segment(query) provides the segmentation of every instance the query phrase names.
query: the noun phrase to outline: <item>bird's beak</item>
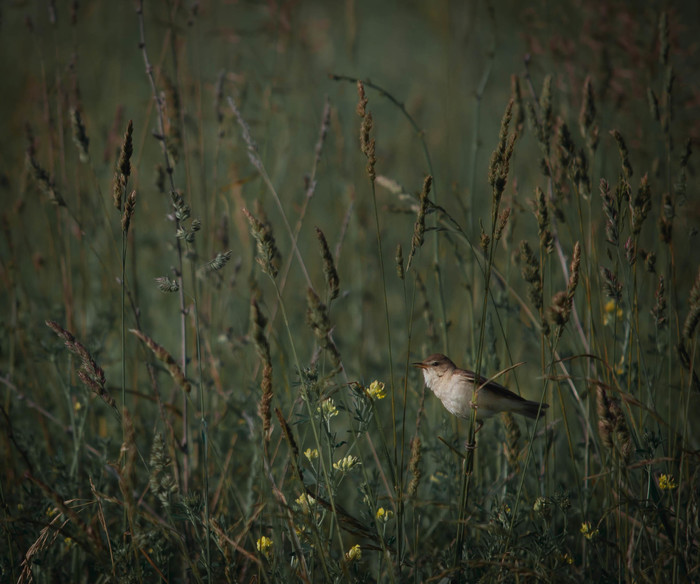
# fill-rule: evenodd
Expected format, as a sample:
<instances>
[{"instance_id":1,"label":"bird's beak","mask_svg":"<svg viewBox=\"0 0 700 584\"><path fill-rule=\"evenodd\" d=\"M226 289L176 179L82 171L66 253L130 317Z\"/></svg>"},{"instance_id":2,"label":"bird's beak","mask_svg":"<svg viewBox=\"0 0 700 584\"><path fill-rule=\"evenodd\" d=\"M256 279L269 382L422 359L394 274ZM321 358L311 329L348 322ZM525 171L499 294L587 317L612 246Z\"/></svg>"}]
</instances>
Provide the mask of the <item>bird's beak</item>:
<instances>
[{"instance_id":1,"label":"bird's beak","mask_svg":"<svg viewBox=\"0 0 700 584\"><path fill-rule=\"evenodd\" d=\"M427 365L422 362L415 362L411 364L417 368L423 369L427 369L428 367Z\"/></svg>"}]
</instances>

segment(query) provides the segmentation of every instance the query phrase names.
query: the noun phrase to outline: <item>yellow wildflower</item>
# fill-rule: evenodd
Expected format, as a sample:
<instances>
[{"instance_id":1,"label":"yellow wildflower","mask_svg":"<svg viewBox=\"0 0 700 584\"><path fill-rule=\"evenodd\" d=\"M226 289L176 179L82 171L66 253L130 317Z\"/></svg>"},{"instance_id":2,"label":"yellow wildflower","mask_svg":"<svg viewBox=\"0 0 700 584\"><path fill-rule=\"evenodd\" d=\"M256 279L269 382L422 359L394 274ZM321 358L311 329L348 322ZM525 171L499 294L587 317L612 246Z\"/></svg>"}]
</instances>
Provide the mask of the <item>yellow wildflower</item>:
<instances>
[{"instance_id":1,"label":"yellow wildflower","mask_svg":"<svg viewBox=\"0 0 700 584\"><path fill-rule=\"evenodd\" d=\"M385 384L382 382L375 380L370 385L367 391L370 397L375 400L380 400L386 397Z\"/></svg>"},{"instance_id":2,"label":"yellow wildflower","mask_svg":"<svg viewBox=\"0 0 700 584\"><path fill-rule=\"evenodd\" d=\"M623 309L614 299L610 299L604 306L604 325L608 325L613 321L613 317L621 318L623 315Z\"/></svg>"},{"instance_id":3,"label":"yellow wildflower","mask_svg":"<svg viewBox=\"0 0 700 584\"><path fill-rule=\"evenodd\" d=\"M257 550L262 554L269 560L272 556L273 541L269 537L263 536L257 540L256 545Z\"/></svg>"},{"instance_id":4,"label":"yellow wildflower","mask_svg":"<svg viewBox=\"0 0 700 584\"><path fill-rule=\"evenodd\" d=\"M659 488L662 490L672 490L677 488L677 484L674 480L673 475L664 474L659 475Z\"/></svg>"},{"instance_id":5,"label":"yellow wildflower","mask_svg":"<svg viewBox=\"0 0 700 584\"><path fill-rule=\"evenodd\" d=\"M327 400L323 401L321 405L316 410L321 413L325 419L329 419L339 414L332 398L328 398Z\"/></svg>"},{"instance_id":6,"label":"yellow wildflower","mask_svg":"<svg viewBox=\"0 0 700 584\"><path fill-rule=\"evenodd\" d=\"M586 539L591 540L598 535L599 531L600 530L592 528L592 527L590 522L587 521L582 523L580 530L580 533L582 533Z\"/></svg>"},{"instance_id":7,"label":"yellow wildflower","mask_svg":"<svg viewBox=\"0 0 700 584\"><path fill-rule=\"evenodd\" d=\"M356 544L357 545L352 546L349 551L345 555L345 559L349 562L355 561L361 559L362 553L360 545Z\"/></svg>"},{"instance_id":8,"label":"yellow wildflower","mask_svg":"<svg viewBox=\"0 0 700 584\"><path fill-rule=\"evenodd\" d=\"M318 458L319 454L318 449L314 449L308 448L307 449L304 453L305 457L310 461L314 460L314 459Z\"/></svg>"},{"instance_id":9,"label":"yellow wildflower","mask_svg":"<svg viewBox=\"0 0 700 584\"><path fill-rule=\"evenodd\" d=\"M333 468L338 471L343 472L349 471L357 465L359 461L355 456L349 455L339 461L333 464Z\"/></svg>"},{"instance_id":10,"label":"yellow wildflower","mask_svg":"<svg viewBox=\"0 0 700 584\"><path fill-rule=\"evenodd\" d=\"M376 511L376 519L381 522L385 523L389 521L393 515L393 511L389 510L385 510L382 506Z\"/></svg>"},{"instance_id":11,"label":"yellow wildflower","mask_svg":"<svg viewBox=\"0 0 700 584\"><path fill-rule=\"evenodd\" d=\"M295 501L300 507L303 513L310 513L310 508L313 504L313 498L309 497L307 493L302 493Z\"/></svg>"}]
</instances>

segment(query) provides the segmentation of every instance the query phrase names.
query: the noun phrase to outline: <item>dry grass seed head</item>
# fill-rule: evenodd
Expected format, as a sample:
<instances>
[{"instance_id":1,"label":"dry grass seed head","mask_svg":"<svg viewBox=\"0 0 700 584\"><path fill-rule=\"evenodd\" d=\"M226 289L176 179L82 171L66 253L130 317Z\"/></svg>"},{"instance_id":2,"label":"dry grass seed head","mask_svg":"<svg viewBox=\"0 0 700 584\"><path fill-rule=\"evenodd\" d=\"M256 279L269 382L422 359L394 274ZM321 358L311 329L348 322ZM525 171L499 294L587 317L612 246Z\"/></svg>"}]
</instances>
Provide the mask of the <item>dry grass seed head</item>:
<instances>
[{"instance_id":1,"label":"dry grass seed head","mask_svg":"<svg viewBox=\"0 0 700 584\"><path fill-rule=\"evenodd\" d=\"M126 201L123 212L121 226L122 224L122 230L125 234L128 233L131 222L135 210L136 192L135 190L131 192Z\"/></svg>"},{"instance_id":2,"label":"dry grass seed head","mask_svg":"<svg viewBox=\"0 0 700 584\"><path fill-rule=\"evenodd\" d=\"M265 334L265 328L267 324L267 320L263 314L256 299L251 300L251 315L252 336L256 349L261 360L266 364L271 362L269 343Z\"/></svg>"},{"instance_id":3,"label":"dry grass seed head","mask_svg":"<svg viewBox=\"0 0 700 584\"><path fill-rule=\"evenodd\" d=\"M563 172L567 172L575 157L575 145L567 125L564 121L558 118L558 122L557 143L558 147L557 152L557 161Z\"/></svg>"},{"instance_id":4,"label":"dry grass seed head","mask_svg":"<svg viewBox=\"0 0 700 584\"><path fill-rule=\"evenodd\" d=\"M603 281L602 286L606 296L614 300L618 303L622 300L622 284L614 273L606 267L601 267L600 271Z\"/></svg>"},{"instance_id":5,"label":"dry grass seed head","mask_svg":"<svg viewBox=\"0 0 700 584\"><path fill-rule=\"evenodd\" d=\"M151 491L165 509L169 509L179 491L178 484L169 469L172 463L172 459L168 454L165 441L163 440L162 436L159 432L155 434L149 461L150 472L149 479L149 487Z\"/></svg>"},{"instance_id":6,"label":"dry grass seed head","mask_svg":"<svg viewBox=\"0 0 700 584\"><path fill-rule=\"evenodd\" d=\"M574 246L573 257L570 266L570 271L567 289L567 293L570 299L573 299L578 283L581 258L581 247L579 242L577 241Z\"/></svg>"},{"instance_id":7,"label":"dry grass seed head","mask_svg":"<svg viewBox=\"0 0 700 584\"><path fill-rule=\"evenodd\" d=\"M630 432L626 420L619 403L619 399L610 399L609 410L611 417L614 421L614 430L620 453L622 457L625 461L629 461L632 453L632 442Z\"/></svg>"},{"instance_id":8,"label":"dry grass seed head","mask_svg":"<svg viewBox=\"0 0 700 584\"><path fill-rule=\"evenodd\" d=\"M370 111L363 119L361 138L363 141L361 144L361 148L367 159L366 169L368 176L373 183L376 179L376 172L375 168L376 164L375 145L375 139L369 137L370 135L369 131L372 125L372 116Z\"/></svg>"},{"instance_id":9,"label":"dry grass seed head","mask_svg":"<svg viewBox=\"0 0 700 584\"><path fill-rule=\"evenodd\" d=\"M553 124L553 97L552 90L553 76L549 74L545 76L539 102L541 115L542 133L542 141L548 157L549 154L549 142L552 134Z\"/></svg>"},{"instance_id":10,"label":"dry grass seed head","mask_svg":"<svg viewBox=\"0 0 700 584\"><path fill-rule=\"evenodd\" d=\"M651 192L648 180L648 176L646 173L642 178L637 194L630 203L631 215L631 220L632 234L636 236L640 233L642 225L650 210L651 206Z\"/></svg>"},{"instance_id":11,"label":"dry grass seed head","mask_svg":"<svg viewBox=\"0 0 700 584\"><path fill-rule=\"evenodd\" d=\"M613 432L615 425L615 421L610 414L609 407L610 401L604 388L600 384L596 384L596 401L598 420L598 428L600 437L604 445L609 449L613 449Z\"/></svg>"},{"instance_id":12,"label":"dry grass seed head","mask_svg":"<svg viewBox=\"0 0 700 584\"><path fill-rule=\"evenodd\" d=\"M129 120L124 136L118 163L118 170L123 176L129 178L131 170L130 160L133 153L133 121Z\"/></svg>"},{"instance_id":13,"label":"dry grass seed head","mask_svg":"<svg viewBox=\"0 0 700 584\"><path fill-rule=\"evenodd\" d=\"M617 144L622 166L623 174L628 182L634 173L629 159L629 153L624 139L621 133L617 129L610 131Z\"/></svg>"},{"instance_id":14,"label":"dry grass seed head","mask_svg":"<svg viewBox=\"0 0 700 584\"><path fill-rule=\"evenodd\" d=\"M428 175L424 180L423 187L420 194L418 211L413 233L410 252L406 267L407 270L410 269L415 252L423 245L425 228L425 217L429 202L429 195L432 183L432 176Z\"/></svg>"},{"instance_id":15,"label":"dry grass seed head","mask_svg":"<svg viewBox=\"0 0 700 584\"><path fill-rule=\"evenodd\" d=\"M133 153L133 143L132 139L133 129L133 123L130 119L125 132L120 150L120 154L114 176L112 197L115 208L120 211L122 210L122 201L131 171L131 167L130 160Z\"/></svg>"},{"instance_id":16,"label":"dry grass seed head","mask_svg":"<svg viewBox=\"0 0 700 584\"><path fill-rule=\"evenodd\" d=\"M340 354L335 344L330 336L331 328L327 308L321 301L319 297L313 289L307 288L307 310L306 317L307 323L313 331L321 347L329 353L334 367L339 368L341 363Z\"/></svg>"},{"instance_id":17,"label":"dry grass seed head","mask_svg":"<svg viewBox=\"0 0 700 584\"><path fill-rule=\"evenodd\" d=\"M516 129L519 133L523 126L525 119L525 110L520 83L520 79L518 75L513 74L511 77L511 97L514 103L513 114L513 121Z\"/></svg>"},{"instance_id":18,"label":"dry grass seed head","mask_svg":"<svg viewBox=\"0 0 700 584\"><path fill-rule=\"evenodd\" d=\"M286 420L283 415L279 408L275 408L275 413L280 423L281 428L285 438L289 444L294 456L295 461L299 456L299 449L296 441L293 435L291 428Z\"/></svg>"},{"instance_id":19,"label":"dry grass seed head","mask_svg":"<svg viewBox=\"0 0 700 584\"><path fill-rule=\"evenodd\" d=\"M542 299L542 286L540 277L539 264L532 249L526 240L522 240L520 244L520 260L522 264L521 272L525 281L530 284L530 297L536 308L541 309L543 304Z\"/></svg>"},{"instance_id":20,"label":"dry grass seed head","mask_svg":"<svg viewBox=\"0 0 700 584\"><path fill-rule=\"evenodd\" d=\"M409 462L409 471L411 474L411 478L407 490L408 497L413 496L416 494L422 474L421 465L422 456L421 449L421 442L420 437L416 436L410 441L411 455Z\"/></svg>"},{"instance_id":21,"label":"dry grass seed head","mask_svg":"<svg viewBox=\"0 0 700 584\"><path fill-rule=\"evenodd\" d=\"M591 78L589 75L584 82L582 106L579 115L579 125L581 136L585 139L589 154L592 158L596 151L599 139L599 128L597 124L594 125L596 115L595 98Z\"/></svg>"},{"instance_id":22,"label":"dry grass seed head","mask_svg":"<svg viewBox=\"0 0 700 584\"><path fill-rule=\"evenodd\" d=\"M659 276L657 289L655 295L655 305L650 311L654 319L656 327L660 330L662 330L666 328L668 324L667 315L667 304L665 292L665 282L663 276ZM684 337L689 338L685 334L686 328L684 325Z\"/></svg>"},{"instance_id":23,"label":"dry grass seed head","mask_svg":"<svg viewBox=\"0 0 700 584\"><path fill-rule=\"evenodd\" d=\"M553 238L550 229L550 223L546 197L544 191L537 185L535 200L536 201L535 212L538 224L538 234L540 241L540 247L550 254L553 250Z\"/></svg>"},{"instance_id":24,"label":"dry grass seed head","mask_svg":"<svg viewBox=\"0 0 700 584\"><path fill-rule=\"evenodd\" d=\"M270 406L273 395L272 386L272 368L270 350L270 346L265 334L265 329L267 321L262 313L256 300L252 298L251 303L251 308L252 334L255 346L263 365L261 385L262 396L258 408L258 413L263 422L263 435L265 442L269 441L271 434L271 419Z\"/></svg>"},{"instance_id":25,"label":"dry grass seed head","mask_svg":"<svg viewBox=\"0 0 700 584\"><path fill-rule=\"evenodd\" d=\"M320 247L321 247L321 256L323 260L323 269L329 293L330 298L333 299L337 298L339 294L339 279L334 260L323 232L316 226L316 232Z\"/></svg>"},{"instance_id":26,"label":"dry grass seed head","mask_svg":"<svg viewBox=\"0 0 700 584\"><path fill-rule=\"evenodd\" d=\"M251 232L257 244L257 256L256 261L261 265L263 272L274 278L278 275L281 258L270 225L260 221L245 208L243 210L251 226Z\"/></svg>"},{"instance_id":27,"label":"dry grass seed head","mask_svg":"<svg viewBox=\"0 0 700 584\"><path fill-rule=\"evenodd\" d=\"M485 231L483 225L480 220L480 238L479 245L482 252L486 255L488 251L491 238Z\"/></svg>"},{"instance_id":28,"label":"dry grass seed head","mask_svg":"<svg viewBox=\"0 0 700 584\"><path fill-rule=\"evenodd\" d=\"M152 352L157 359L165 365L170 375L180 388L188 394L191 390L191 385L185 376L181 368L169 352L165 348L158 344L146 334L136 329L129 329L129 331L143 341Z\"/></svg>"},{"instance_id":29,"label":"dry grass seed head","mask_svg":"<svg viewBox=\"0 0 700 584\"><path fill-rule=\"evenodd\" d=\"M175 292L179 290L179 283L176 281L171 279L165 276L155 278L155 281L160 291L166 293L171 293Z\"/></svg>"},{"instance_id":30,"label":"dry grass seed head","mask_svg":"<svg viewBox=\"0 0 700 584\"><path fill-rule=\"evenodd\" d=\"M263 438L267 443L270 439L272 431L271 424L271 417L270 406L273 395L272 386L272 367L270 363L265 363L263 369L261 385L262 395L260 403L258 407L258 413L263 422Z\"/></svg>"},{"instance_id":31,"label":"dry grass seed head","mask_svg":"<svg viewBox=\"0 0 700 584\"><path fill-rule=\"evenodd\" d=\"M615 245L619 242L619 216L618 205L616 199L611 192L609 183L605 179L601 179L600 184L600 191L603 207L603 211L607 219L606 224L606 237L608 242Z\"/></svg>"},{"instance_id":32,"label":"dry grass seed head","mask_svg":"<svg viewBox=\"0 0 700 584\"><path fill-rule=\"evenodd\" d=\"M511 207L506 207L499 215L498 221L494 235L496 241L500 240L502 236L504 231L508 224L508 221L511 215L512 209Z\"/></svg>"},{"instance_id":33,"label":"dry grass seed head","mask_svg":"<svg viewBox=\"0 0 700 584\"><path fill-rule=\"evenodd\" d=\"M89 152L89 140L80 112L77 108L73 108L70 110L70 114L72 129L72 138L79 152L79 158L82 163L86 163L90 161Z\"/></svg>"},{"instance_id":34,"label":"dry grass seed head","mask_svg":"<svg viewBox=\"0 0 700 584\"><path fill-rule=\"evenodd\" d=\"M232 256L232 250L228 250L225 252L218 252L214 258L208 262L204 266L205 270L210 272L222 270L225 266L230 260Z\"/></svg>"},{"instance_id":35,"label":"dry grass seed head","mask_svg":"<svg viewBox=\"0 0 700 584\"><path fill-rule=\"evenodd\" d=\"M41 192L48 197L52 204L61 207L65 207L66 203L57 189L53 181L50 177L48 172L37 162L32 153L28 150L26 158L26 164L30 172Z\"/></svg>"},{"instance_id":36,"label":"dry grass seed head","mask_svg":"<svg viewBox=\"0 0 700 584\"><path fill-rule=\"evenodd\" d=\"M517 472L519 469L519 464L518 459L520 452L519 440L521 436L521 433L518 425L513 415L509 412L503 412L502 417L506 430L506 442L504 445L504 449L509 466Z\"/></svg>"},{"instance_id":37,"label":"dry grass seed head","mask_svg":"<svg viewBox=\"0 0 700 584\"><path fill-rule=\"evenodd\" d=\"M362 81L358 80L357 82L358 98L358 104L356 110L358 116L365 118L366 113L366 108L368 101Z\"/></svg>"},{"instance_id":38,"label":"dry grass seed head","mask_svg":"<svg viewBox=\"0 0 700 584\"><path fill-rule=\"evenodd\" d=\"M513 99L511 98L508 103L501 121L498 144L491 157L488 172L488 179L493 191L493 198L492 209L497 209L500 199L505 188L510 159L511 158L517 133L509 136L509 128L512 117Z\"/></svg>"},{"instance_id":39,"label":"dry grass seed head","mask_svg":"<svg viewBox=\"0 0 700 584\"><path fill-rule=\"evenodd\" d=\"M50 328L62 339L63 339L68 350L79 358L81 363L78 372L78 376L83 383L91 391L97 395L118 414L118 410L114 399L106 388L106 381L104 371L98 364L87 348L78 341L70 332L63 328L55 322L46 320L45 324Z\"/></svg>"},{"instance_id":40,"label":"dry grass seed head","mask_svg":"<svg viewBox=\"0 0 700 584\"><path fill-rule=\"evenodd\" d=\"M547 310L547 318L551 325L561 326L565 325L568 321L570 314L570 310L567 295L565 291L560 291L555 293Z\"/></svg>"},{"instance_id":41,"label":"dry grass seed head","mask_svg":"<svg viewBox=\"0 0 700 584\"><path fill-rule=\"evenodd\" d=\"M564 325L568 322L573 306L573 301L579 278L579 274L581 254L579 242L576 242L570 267L569 277L566 291L560 291L555 294L547 311L547 317L550 323L560 326Z\"/></svg>"}]
</instances>

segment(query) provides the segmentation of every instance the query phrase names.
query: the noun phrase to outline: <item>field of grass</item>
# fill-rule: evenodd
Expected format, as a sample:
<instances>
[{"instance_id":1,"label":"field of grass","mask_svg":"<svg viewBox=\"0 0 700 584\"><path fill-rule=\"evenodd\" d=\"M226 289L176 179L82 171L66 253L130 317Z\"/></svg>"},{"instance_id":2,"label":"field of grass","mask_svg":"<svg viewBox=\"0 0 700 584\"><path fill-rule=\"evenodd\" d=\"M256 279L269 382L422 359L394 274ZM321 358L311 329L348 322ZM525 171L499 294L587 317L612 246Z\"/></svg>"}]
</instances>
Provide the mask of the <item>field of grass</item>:
<instances>
[{"instance_id":1,"label":"field of grass","mask_svg":"<svg viewBox=\"0 0 700 584\"><path fill-rule=\"evenodd\" d=\"M696 353L700 313L700 210L695 155L700 137L700 9L689 2L483 2L270 0L12 3L0 5L0 69L3 79L0 160L0 392L0 582L691 582L700 580L700 356ZM411 364L437 352L550 408L537 422L508 414L497 415L476 432L476 418L458 419L448 413Z\"/></svg>"}]
</instances>

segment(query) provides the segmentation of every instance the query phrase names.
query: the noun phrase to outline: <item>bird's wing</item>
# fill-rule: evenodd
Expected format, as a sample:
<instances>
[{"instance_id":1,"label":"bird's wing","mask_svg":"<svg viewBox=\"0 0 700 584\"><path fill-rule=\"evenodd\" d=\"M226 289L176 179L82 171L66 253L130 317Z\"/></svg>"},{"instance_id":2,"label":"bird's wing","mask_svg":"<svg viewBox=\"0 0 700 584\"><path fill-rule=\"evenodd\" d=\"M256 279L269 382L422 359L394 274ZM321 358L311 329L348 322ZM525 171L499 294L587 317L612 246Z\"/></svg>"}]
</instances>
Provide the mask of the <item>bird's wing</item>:
<instances>
[{"instance_id":1,"label":"bird's wing","mask_svg":"<svg viewBox=\"0 0 700 584\"><path fill-rule=\"evenodd\" d=\"M494 393L498 397L514 399L520 401L528 401L522 397L496 382L480 375L477 382L475 372L467 370L461 370L460 374L470 382L475 384L476 388L487 388Z\"/></svg>"}]
</instances>

